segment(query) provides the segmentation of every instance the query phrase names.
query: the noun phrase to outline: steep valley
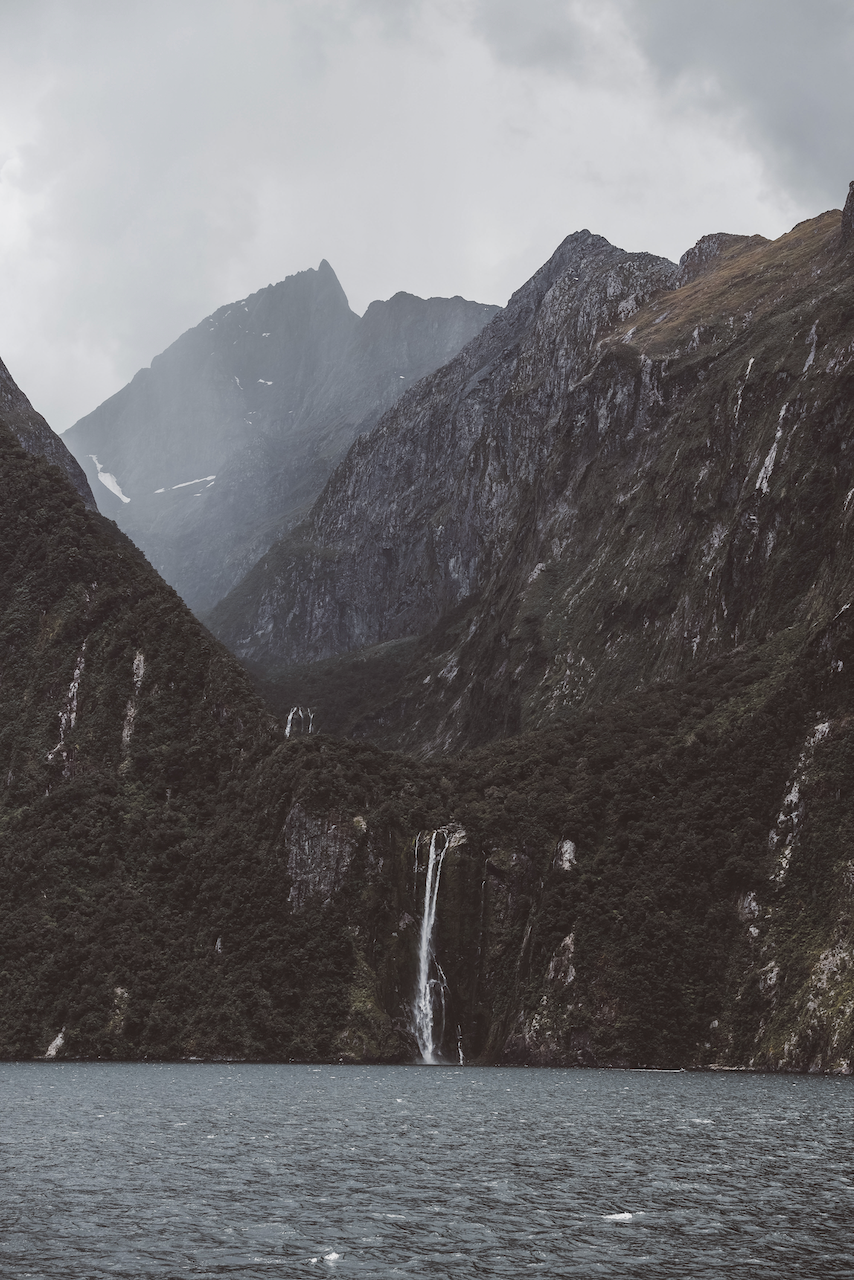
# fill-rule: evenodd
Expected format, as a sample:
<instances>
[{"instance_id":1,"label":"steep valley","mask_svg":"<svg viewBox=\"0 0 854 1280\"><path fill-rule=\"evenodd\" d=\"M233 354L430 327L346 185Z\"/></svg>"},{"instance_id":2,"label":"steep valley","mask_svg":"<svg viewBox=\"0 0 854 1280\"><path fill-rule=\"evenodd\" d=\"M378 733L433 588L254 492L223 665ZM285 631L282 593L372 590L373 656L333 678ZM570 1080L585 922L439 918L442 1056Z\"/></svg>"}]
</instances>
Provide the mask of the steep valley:
<instances>
[{"instance_id":1,"label":"steep valley","mask_svg":"<svg viewBox=\"0 0 854 1280\"><path fill-rule=\"evenodd\" d=\"M38 448L37 417L10 379L0 415L0 1057L414 1061L418 1055L415 997L424 970L437 1058L453 1062L854 1071L854 622L849 524L854 354L854 198L780 239L708 236L676 266L578 232L451 361L407 391L348 451L302 525L270 549L213 614L215 640L121 530L97 512L52 439ZM436 916L425 961L423 920L428 874L434 878Z\"/></svg>"}]
</instances>

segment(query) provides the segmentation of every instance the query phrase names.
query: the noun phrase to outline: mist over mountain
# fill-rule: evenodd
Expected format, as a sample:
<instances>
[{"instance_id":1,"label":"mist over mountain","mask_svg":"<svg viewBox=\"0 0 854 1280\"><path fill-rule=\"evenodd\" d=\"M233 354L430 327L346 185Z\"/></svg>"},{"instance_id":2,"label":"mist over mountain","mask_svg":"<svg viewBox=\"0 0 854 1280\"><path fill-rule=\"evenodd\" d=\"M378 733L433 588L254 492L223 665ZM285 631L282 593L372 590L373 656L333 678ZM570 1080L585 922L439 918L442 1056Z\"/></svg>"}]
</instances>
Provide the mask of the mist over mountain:
<instances>
[{"instance_id":1,"label":"mist over mountain","mask_svg":"<svg viewBox=\"0 0 854 1280\"><path fill-rule=\"evenodd\" d=\"M455 298L424 300L401 292L386 302L373 302L361 318L353 313L332 268L324 260L317 270L304 271L219 310L181 337L118 393L65 432L64 440L85 469L102 509L129 534L153 564L199 614L209 609L310 506L332 469L357 434L370 428L413 382L450 359L494 315L496 308Z\"/></svg>"}]
</instances>

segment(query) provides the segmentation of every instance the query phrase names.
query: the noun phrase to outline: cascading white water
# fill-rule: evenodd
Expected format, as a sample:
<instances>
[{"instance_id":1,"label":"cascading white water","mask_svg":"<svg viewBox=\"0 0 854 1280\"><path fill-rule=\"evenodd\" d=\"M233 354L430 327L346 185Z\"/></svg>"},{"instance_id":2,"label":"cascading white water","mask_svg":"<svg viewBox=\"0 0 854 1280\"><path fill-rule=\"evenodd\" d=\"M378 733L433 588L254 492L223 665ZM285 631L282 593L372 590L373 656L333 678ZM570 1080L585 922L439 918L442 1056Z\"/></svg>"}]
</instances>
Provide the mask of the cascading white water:
<instances>
[{"instance_id":1,"label":"cascading white water","mask_svg":"<svg viewBox=\"0 0 854 1280\"><path fill-rule=\"evenodd\" d=\"M440 829L433 832L430 843L424 903L420 929L418 961L418 983L413 1010L414 1018L414 1031L424 1064L437 1064L440 1060L438 1054L444 1017L444 999L446 985L442 971L435 959L433 942L440 875L445 854L451 842L449 831ZM437 1005L440 1013L438 1036L436 1026ZM416 871L417 867L418 842L416 840ZM435 969L437 976L431 978L431 969Z\"/></svg>"},{"instance_id":2,"label":"cascading white water","mask_svg":"<svg viewBox=\"0 0 854 1280\"><path fill-rule=\"evenodd\" d=\"M290 738L295 718L298 714L300 723L299 732L311 734L313 730L314 711L310 708L299 706L294 706L290 710L287 720L285 730L285 735L286 739ZM306 731L306 717L308 720L308 726Z\"/></svg>"}]
</instances>

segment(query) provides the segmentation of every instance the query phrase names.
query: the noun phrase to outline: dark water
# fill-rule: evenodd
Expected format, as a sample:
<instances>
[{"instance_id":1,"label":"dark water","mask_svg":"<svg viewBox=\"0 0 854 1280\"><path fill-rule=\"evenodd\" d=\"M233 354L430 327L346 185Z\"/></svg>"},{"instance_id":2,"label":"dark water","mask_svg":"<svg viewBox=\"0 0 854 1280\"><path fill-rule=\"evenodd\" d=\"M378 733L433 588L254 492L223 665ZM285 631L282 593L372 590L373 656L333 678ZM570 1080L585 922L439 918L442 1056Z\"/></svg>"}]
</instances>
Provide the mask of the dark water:
<instances>
[{"instance_id":1,"label":"dark water","mask_svg":"<svg viewBox=\"0 0 854 1280\"><path fill-rule=\"evenodd\" d=\"M0 1064L0 1276L7 1278L150 1277L516 1277L784 1277L854 1277L854 1082L849 1080L631 1072L265 1066Z\"/></svg>"}]
</instances>

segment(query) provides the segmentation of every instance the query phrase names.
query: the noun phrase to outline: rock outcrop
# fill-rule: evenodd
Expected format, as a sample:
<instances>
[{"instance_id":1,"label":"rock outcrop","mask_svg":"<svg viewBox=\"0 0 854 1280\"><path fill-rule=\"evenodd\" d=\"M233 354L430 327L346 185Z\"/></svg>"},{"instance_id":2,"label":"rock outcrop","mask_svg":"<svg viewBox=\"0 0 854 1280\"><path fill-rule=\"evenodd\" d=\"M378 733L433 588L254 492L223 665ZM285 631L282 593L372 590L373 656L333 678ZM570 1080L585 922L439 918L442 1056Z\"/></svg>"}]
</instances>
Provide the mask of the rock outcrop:
<instances>
[{"instance_id":1,"label":"rock outcrop","mask_svg":"<svg viewBox=\"0 0 854 1280\"><path fill-rule=\"evenodd\" d=\"M843 211L841 227L841 235L842 243L847 246L854 240L854 180L849 185L849 190Z\"/></svg>"},{"instance_id":2,"label":"rock outcrop","mask_svg":"<svg viewBox=\"0 0 854 1280\"><path fill-rule=\"evenodd\" d=\"M553 256L458 357L406 395L370 436L362 437L333 476L305 524L269 554L214 616L214 625L240 656L256 661L263 655L284 662L313 660L429 630L445 612L476 593L515 538L518 506L531 480L545 466L553 442L539 418L513 412L520 388L554 375L565 389L584 377L599 335L635 312L650 295L675 284L676 267L660 258L626 254L586 231L567 238Z\"/></svg>"}]
</instances>

